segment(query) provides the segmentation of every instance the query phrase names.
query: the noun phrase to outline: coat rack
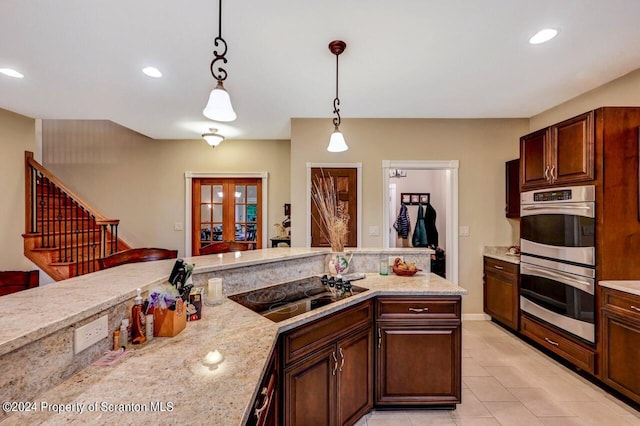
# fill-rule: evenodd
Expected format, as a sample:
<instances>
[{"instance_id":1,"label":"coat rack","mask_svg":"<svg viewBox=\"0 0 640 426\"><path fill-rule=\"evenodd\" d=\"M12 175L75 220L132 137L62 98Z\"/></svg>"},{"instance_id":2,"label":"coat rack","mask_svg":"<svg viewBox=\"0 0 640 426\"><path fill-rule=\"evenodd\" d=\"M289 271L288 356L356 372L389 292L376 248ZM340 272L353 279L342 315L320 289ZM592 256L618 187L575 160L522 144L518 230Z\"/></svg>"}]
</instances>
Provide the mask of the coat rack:
<instances>
[{"instance_id":1,"label":"coat rack","mask_svg":"<svg viewBox=\"0 0 640 426\"><path fill-rule=\"evenodd\" d=\"M430 204L430 193L401 193L401 203L407 205Z\"/></svg>"}]
</instances>

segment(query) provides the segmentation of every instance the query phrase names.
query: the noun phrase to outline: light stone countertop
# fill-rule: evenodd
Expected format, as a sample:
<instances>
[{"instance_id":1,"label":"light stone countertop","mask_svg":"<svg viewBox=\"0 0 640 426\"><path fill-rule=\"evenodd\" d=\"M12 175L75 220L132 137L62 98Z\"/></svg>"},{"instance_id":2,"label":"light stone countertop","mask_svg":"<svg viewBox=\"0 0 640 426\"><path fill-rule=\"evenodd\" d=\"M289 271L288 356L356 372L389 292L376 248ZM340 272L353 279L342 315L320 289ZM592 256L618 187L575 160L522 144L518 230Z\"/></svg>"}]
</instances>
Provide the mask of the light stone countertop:
<instances>
[{"instance_id":1,"label":"light stone countertop","mask_svg":"<svg viewBox=\"0 0 640 426\"><path fill-rule=\"evenodd\" d=\"M624 292L635 295L640 296L640 281L634 280L613 280L609 281L600 281L599 284L600 286L605 287Z\"/></svg>"},{"instance_id":2,"label":"light stone countertop","mask_svg":"<svg viewBox=\"0 0 640 426\"><path fill-rule=\"evenodd\" d=\"M275 323L228 299L218 306L204 306L202 320L188 323L185 330L173 338L154 338L149 344L130 355L114 367L89 366L40 396L34 401L39 411L15 413L5 419L4 424L65 424L75 422L86 424L168 424L187 423L194 424L239 425L246 420L260 380L279 333L379 295L465 295L466 290L434 274L419 273L412 277L369 275L355 283L370 290L279 323ZM217 349L225 359L217 369L211 369L202 362L208 353ZM43 410L42 404L71 404L65 407L75 411L59 412ZM148 275L143 269L143 281L163 279L153 274L149 265ZM151 411L151 402L164 404L165 412ZM94 413L89 411L93 403L99 403ZM114 284L127 275L123 271ZM162 264L164 270L171 263Z\"/></svg>"},{"instance_id":3,"label":"light stone countertop","mask_svg":"<svg viewBox=\"0 0 640 426\"><path fill-rule=\"evenodd\" d=\"M511 263L516 264L520 264L520 256L507 254L509 247L505 246L485 246L483 250L483 256L484 256Z\"/></svg>"}]
</instances>

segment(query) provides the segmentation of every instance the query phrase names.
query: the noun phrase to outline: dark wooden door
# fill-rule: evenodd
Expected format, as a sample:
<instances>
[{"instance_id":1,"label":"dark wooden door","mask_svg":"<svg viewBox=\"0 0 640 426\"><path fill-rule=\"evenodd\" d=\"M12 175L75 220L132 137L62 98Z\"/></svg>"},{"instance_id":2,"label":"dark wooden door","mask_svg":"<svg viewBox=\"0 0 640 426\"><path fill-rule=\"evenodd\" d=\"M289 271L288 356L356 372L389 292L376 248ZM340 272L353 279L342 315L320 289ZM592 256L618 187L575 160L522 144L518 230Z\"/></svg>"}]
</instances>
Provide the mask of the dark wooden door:
<instances>
[{"instance_id":1,"label":"dark wooden door","mask_svg":"<svg viewBox=\"0 0 640 426\"><path fill-rule=\"evenodd\" d=\"M455 404L460 402L461 390L457 384L461 382L456 375L460 375L460 325L411 325L378 323L379 338L377 366L376 405L385 405Z\"/></svg>"},{"instance_id":2,"label":"dark wooden door","mask_svg":"<svg viewBox=\"0 0 640 426\"><path fill-rule=\"evenodd\" d=\"M192 253L198 256L200 249L214 243L231 242L248 245L252 248L261 248L261 229L262 225L261 204L262 193L261 188L262 179L248 178L223 178L205 179L194 179L192 185Z\"/></svg>"},{"instance_id":3,"label":"dark wooden door","mask_svg":"<svg viewBox=\"0 0 640 426\"><path fill-rule=\"evenodd\" d=\"M285 369L284 380L284 416L286 425L330 425L335 423L335 405L337 388L336 377L339 360L335 344L315 352L295 365Z\"/></svg>"},{"instance_id":4,"label":"dark wooden door","mask_svg":"<svg viewBox=\"0 0 640 426\"><path fill-rule=\"evenodd\" d=\"M331 175L338 198L338 202L344 206L349 215L349 232L346 247L356 247L357 245L357 177L357 168L311 168L311 179L312 183L319 179L328 179ZM322 234L318 225L317 217L318 213L314 202L312 200L311 205L311 247L331 247L326 239Z\"/></svg>"},{"instance_id":5,"label":"dark wooden door","mask_svg":"<svg viewBox=\"0 0 640 426\"><path fill-rule=\"evenodd\" d=\"M549 147L549 136L548 129L543 129L525 136L520 139L520 151L521 189L529 189L546 186L550 183L549 177L549 155L548 151Z\"/></svg>"},{"instance_id":6,"label":"dark wooden door","mask_svg":"<svg viewBox=\"0 0 640 426\"><path fill-rule=\"evenodd\" d=\"M353 424L373 407L373 364L372 341L372 330L370 326L356 334L339 341L337 346L339 359L338 380L338 398L337 402L338 412L338 425Z\"/></svg>"},{"instance_id":7,"label":"dark wooden door","mask_svg":"<svg viewBox=\"0 0 640 426\"><path fill-rule=\"evenodd\" d=\"M589 181L594 179L594 144L593 111L581 115L551 126L552 158L550 172L554 185L562 185L570 183Z\"/></svg>"},{"instance_id":8,"label":"dark wooden door","mask_svg":"<svg viewBox=\"0 0 640 426\"><path fill-rule=\"evenodd\" d=\"M507 218L520 218L520 187L519 182L520 170L520 159L514 159L505 163L505 200L506 204L505 209L505 214Z\"/></svg>"}]
</instances>

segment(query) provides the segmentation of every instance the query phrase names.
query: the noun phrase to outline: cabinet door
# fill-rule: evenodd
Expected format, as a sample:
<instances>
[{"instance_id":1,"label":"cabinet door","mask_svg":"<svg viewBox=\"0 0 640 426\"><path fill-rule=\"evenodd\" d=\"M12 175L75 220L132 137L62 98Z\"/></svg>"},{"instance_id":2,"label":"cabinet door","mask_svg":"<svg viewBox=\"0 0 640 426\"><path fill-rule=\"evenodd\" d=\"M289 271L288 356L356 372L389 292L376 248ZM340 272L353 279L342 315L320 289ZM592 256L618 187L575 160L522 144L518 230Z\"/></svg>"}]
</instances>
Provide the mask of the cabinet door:
<instances>
[{"instance_id":1,"label":"cabinet door","mask_svg":"<svg viewBox=\"0 0 640 426\"><path fill-rule=\"evenodd\" d=\"M286 425L329 425L335 423L336 379L337 369L339 365L335 344L317 351L285 370L284 379L284 416Z\"/></svg>"},{"instance_id":2,"label":"cabinet door","mask_svg":"<svg viewBox=\"0 0 640 426\"><path fill-rule=\"evenodd\" d=\"M515 330L518 328L518 274L516 266L505 262L501 262L493 259L485 258L484 267L484 311L494 319L506 325Z\"/></svg>"},{"instance_id":3,"label":"cabinet door","mask_svg":"<svg viewBox=\"0 0 640 426\"><path fill-rule=\"evenodd\" d=\"M505 163L505 200L506 204L505 209L505 214L507 218L520 218L520 189L519 185L520 167L520 159L514 159Z\"/></svg>"},{"instance_id":4,"label":"cabinet door","mask_svg":"<svg viewBox=\"0 0 640 426\"><path fill-rule=\"evenodd\" d=\"M455 404L460 402L461 388L460 366L461 354L460 325L408 325L378 322L376 399L376 405L432 405Z\"/></svg>"},{"instance_id":5,"label":"cabinet door","mask_svg":"<svg viewBox=\"0 0 640 426\"><path fill-rule=\"evenodd\" d=\"M337 402L338 412L338 425L353 424L373 407L373 364L372 341L372 328L369 327L350 337L340 340L337 345L339 365L338 370L338 398Z\"/></svg>"},{"instance_id":6,"label":"cabinet door","mask_svg":"<svg viewBox=\"0 0 640 426\"><path fill-rule=\"evenodd\" d=\"M622 316L612 314L604 309L602 319L602 336L603 340L602 363L602 381L640 404L640 371L638 367L640 363L640 322L630 320Z\"/></svg>"},{"instance_id":7,"label":"cabinet door","mask_svg":"<svg viewBox=\"0 0 640 426\"><path fill-rule=\"evenodd\" d=\"M547 186L550 182L549 175L549 134L548 129L543 129L525 136L520 139L520 169L521 177L520 182L522 186L521 190Z\"/></svg>"},{"instance_id":8,"label":"cabinet door","mask_svg":"<svg viewBox=\"0 0 640 426\"><path fill-rule=\"evenodd\" d=\"M593 111L562 122L551 127L552 157L550 173L554 185L562 185L570 183L589 181L594 179L594 144Z\"/></svg>"}]
</instances>

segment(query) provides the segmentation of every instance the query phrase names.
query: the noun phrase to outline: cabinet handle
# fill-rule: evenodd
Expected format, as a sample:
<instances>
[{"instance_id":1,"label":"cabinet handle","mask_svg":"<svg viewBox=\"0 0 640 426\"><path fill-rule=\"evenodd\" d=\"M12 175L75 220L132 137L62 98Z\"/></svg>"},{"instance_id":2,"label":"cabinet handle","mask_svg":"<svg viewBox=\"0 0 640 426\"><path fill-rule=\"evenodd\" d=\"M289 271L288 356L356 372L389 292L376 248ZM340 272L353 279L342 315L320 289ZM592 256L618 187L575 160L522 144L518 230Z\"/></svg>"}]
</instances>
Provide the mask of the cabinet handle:
<instances>
[{"instance_id":1,"label":"cabinet handle","mask_svg":"<svg viewBox=\"0 0 640 426\"><path fill-rule=\"evenodd\" d=\"M344 365L345 361L344 352L343 354L343 350L340 346L339 351L341 358L341 364L339 368L339 371L342 372L343 370Z\"/></svg>"},{"instance_id":2,"label":"cabinet handle","mask_svg":"<svg viewBox=\"0 0 640 426\"><path fill-rule=\"evenodd\" d=\"M258 421L258 424L264 424L264 422L260 422L263 413L267 408L272 400L275 389L275 375L272 375L269 382L268 386L263 387L260 393L264 396L264 400L262 406L254 411L254 415Z\"/></svg>"},{"instance_id":3,"label":"cabinet handle","mask_svg":"<svg viewBox=\"0 0 640 426\"><path fill-rule=\"evenodd\" d=\"M408 308L409 311L418 313L425 312L429 310L429 308L413 308L412 307Z\"/></svg>"},{"instance_id":4,"label":"cabinet handle","mask_svg":"<svg viewBox=\"0 0 640 426\"><path fill-rule=\"evenodd\" d=\"M549 168L548 164L545 168L544 175L545 180L548 181L550 180L549 175Z\"/></svg>"},{"instance_id":5,"label":"cabinet handle","mask_svg":"<svg viewBox=\"0 0 640 426\"><path fill-rule=\"evenodd\" d=\"M550 344L554 346L558 346L559 344L557 342L553 341L546 337L543 339L548 342Z\"/></svg>"},{"instance_id":6,"label":"cabinet handle","mask_svg":"<svg viewBox=\"0 0 640 426\"><path fill-rule=\"evenodd\" d=\"M381 330L382 329L378 328L378 349L382 348L381 347L381 343L382 337Z\"/></svg>"},{"instance_id":7,"label":"cabinet handle","mask_svg":"<svg viewBox=\"0 0 640 426\"><path fill-rule=\"evenodd\" d=\"M494 265L494 268L498 270L504 270L504 267L499 265Z\"/></svg>"},{"instance_id":8,"label":"cabinet handle","mask_svg":"<svg viewBox=\"0 0 640 426\"><path fill-rule=\"evenodd\" d=\"M554 173L555 169L555 165L551 165L550 174L551 179L551 183L555 183L554 182L556 179L556 177Z\"/></svg>"},{"instance_id":9,"label":"cabinet handle","mask_svg":"<svg viewBox=\"0 0 640 426\"><path fill-rule=\"evenodd\" d=\"M332 372L332 376L333 374L335 377L338 367L337 357L335 351L334 352L333 350L332 355L334 362L334 367Z\"/></svg>"},{"instance_id":10,"label":"cabinet handle","mask_svg":"<svg viewBox=\"0 0 640 426\"><path fill-rule=\"evenodd\" d=\"M631 309L636 311L639 312L640 312L640 308L636 306L632 305L630 307Z\"/></svg>"}]
</instances>

